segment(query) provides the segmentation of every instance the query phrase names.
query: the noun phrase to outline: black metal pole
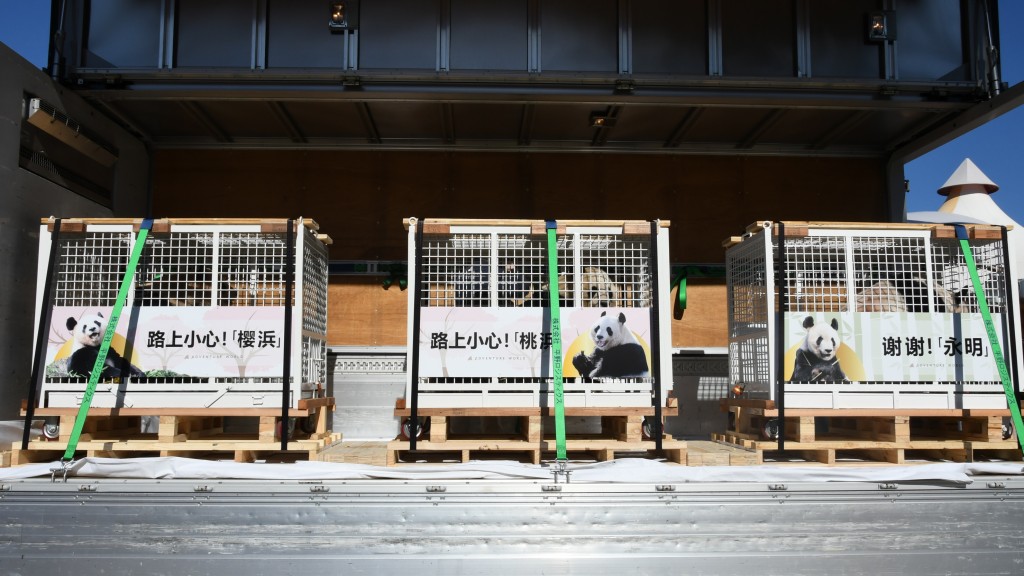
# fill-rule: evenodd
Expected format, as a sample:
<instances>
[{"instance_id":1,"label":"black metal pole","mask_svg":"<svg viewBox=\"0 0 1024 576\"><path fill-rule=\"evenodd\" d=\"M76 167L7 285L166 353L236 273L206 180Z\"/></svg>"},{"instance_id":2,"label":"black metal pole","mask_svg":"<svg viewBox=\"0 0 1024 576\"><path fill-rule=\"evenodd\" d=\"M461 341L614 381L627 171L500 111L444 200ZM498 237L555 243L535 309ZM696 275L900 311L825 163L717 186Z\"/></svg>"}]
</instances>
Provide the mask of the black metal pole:
<instances>
[{"instance_id":1,"label":"black metal pole","mask_svg":"<svg viewBox=\"0 0 1024 576\"><path fill-rule=\"evenodd\" d=\"M61 218L55 218L50 239L51 244L44 286L37 334L35 354L27 397L27 402L21 449L27 451L30 438L31 423L34 417L34 409L45 372L45 360L48 340L47 336L52 318L52 300L55 271L60 251L60 236Z\"/></svg>"},{"instance_id":2,"label":"black metal pole","mask_svg":"<svg viewBox=\"0 0 1024 576\"><path fill-rule=\"evenodd\" d=\"M1003 258L1006 302L1006 312L1003 316L1003 329L1009 345L1009 352L1004 355L1010 358L1011 373L1014 384L1014 395L1020 400L1019 378L1017 361L1016 344L1017 335L1013 329L1016 316L1015 303L1013 299L1012 282L1016 281L1012 273L1009 249L1008 231L1006 226L1001 226L1001 235Z\"/></svg>"},{"instance_id":3,"label":"black metal pole","mask_svg":"<svg viewBox=\"0 0 1024 576\"><path fill-rule=\"evenodd\" d=\"M651 370L653 393L652 401L654 406L654 424L652 428L656 451L661 452L663 448L663 432L662 413L661 370L660 315L660 299L659 282L660 272L658 264L658 237L660 224L658 220L651 220L651 246L649 254L652 288L651 287L652 303L650 312L651 316L651 355L652 363Z\"/></svg>"},{"instance_id":4,"label":"black metal pole","mask_svg":"<svg viewBox=\"0 0 1024 576\"><path fill-rule=\"evenodd\" d=\"M284 322L283 347L283 372L280 438L282 451L286 451L289 437L288 425L291 400L290 395L291 366L292 312L292 301L294 278L295 236L297 232L294 219L288 219L285 234L286 246L284 268Z\"/></svg>"},{"instance_id":5,"label":"black metal pole","mask_svg":"<svg viewBox=\"0 0 1024 576\"><path fill-rule=\"evenodd\" d=\"M414 253L414 260L412 268L415 273L415 279L413 284L412 333L409 344L411 389L409 430L410 450L417 450L417 437L419 432L418 413L419 346L422 298L422 256L424 232L424 219L416 218L415 223L416 227Z\"/></svg>"},{"instance_id":6,"label":"black metal pole","mask_svg":"<svg viewBox=\"0 0 1024 576\"><path fill-rule=\"evenodd\" d=\"M785 371L784 363L785 357L785 314L788 309L787 264L785 246L785 225L781 220L778 224L778 239L777 243L778 255L777 261L778 272L776 276L778 283L779 302L776 314L776 340L775 344L776 354L776 375L777 383L776 406L778 410L778 449L781 451L785 450ZM767 297L772 298L771 293Z\"/></svg>"}]
</instances>

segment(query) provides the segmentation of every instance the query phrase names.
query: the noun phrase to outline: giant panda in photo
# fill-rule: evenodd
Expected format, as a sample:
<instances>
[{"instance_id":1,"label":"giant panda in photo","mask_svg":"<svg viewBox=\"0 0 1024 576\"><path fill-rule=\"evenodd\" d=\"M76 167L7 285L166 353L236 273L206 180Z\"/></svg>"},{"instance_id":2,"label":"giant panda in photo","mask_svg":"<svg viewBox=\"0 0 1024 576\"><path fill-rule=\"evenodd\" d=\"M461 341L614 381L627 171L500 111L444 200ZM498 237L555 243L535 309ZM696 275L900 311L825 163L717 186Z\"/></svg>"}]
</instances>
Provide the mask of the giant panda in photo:
<instances>
[{"instance_id":1,"label":"giant panda in photo","mask_svg":"<svg viewBox=\"0 0 1024 576\"><path fill-rule=\"evenodd\" d=\"M617 317L609 316L606 312L602 312L601 316L589 332L595 346L594 352L588 356L582 351L573 358L573 365L581 376L592 378L608 377L617 378L641 378L649 376L649 368L645 351L631 330L627 327L625 313L619 313Z\"/></svg>"},{"instance_id":2,"label":"giant panda in photo","mask_svg":"<svg viewBox=\"0 0 1024 576\"><path fill-rule=\"evenodd\" d=\"M67 329L71 332L73 340L71 353L67 367L68 375L89 377L95 364L106 327L106 320L102 314L98 312L95 314L83 316L79 321L70 316L66 321ZM126 359L120 356L117 351L109 347L99 379L104 380L123 377L140 378L145 377L145 373Z\"/></svg>"},{"instance_id":3,"label":"giant panda in photo","mask_svg":"<svg viewBox=\"0 0 1024 576\"><path fill-rule=\"evenodd\" d=\"M840 365L837 353L841 343L838 329L839 325L837 319L833 318L830 324L820 323L816 324L813 317L807 316L803 322L803 326L807 331L805 338L796 352L794 368L790 381L806 383L823 382L849 382Z\"/></svg>"}]
</instances>

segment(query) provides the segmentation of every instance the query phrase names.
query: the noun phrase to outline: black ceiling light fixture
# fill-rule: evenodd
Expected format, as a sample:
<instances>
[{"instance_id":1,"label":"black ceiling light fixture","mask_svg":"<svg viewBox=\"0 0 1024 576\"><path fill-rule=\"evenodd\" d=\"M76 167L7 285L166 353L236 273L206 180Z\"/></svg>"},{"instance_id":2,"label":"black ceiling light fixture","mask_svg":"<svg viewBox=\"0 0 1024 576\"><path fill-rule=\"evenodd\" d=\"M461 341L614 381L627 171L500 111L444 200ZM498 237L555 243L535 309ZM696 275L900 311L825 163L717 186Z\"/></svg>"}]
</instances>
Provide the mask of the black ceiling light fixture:
<instances>
[{"instance_id":1,"label":"black ceiling light fixture","mask_svg":"<svg viewBox=\"0 0 1024 576\"><path fill-rule=\"evenodd\" d=\"M335 1L329 3L330 17L328 24L329 30L333 33L341 32L348 29L348 9L345 1Z\"/></svg>"},{"instance_id":2,"label":"black ceiling light fixture","mask_svg":"<svg viewBox=\"0 0 1024 576\"><path fill-rule=\"evenodd\" d=\"M590 114L589 119L591 127L596 128L605 128L614 126L616 122L616 117L610 109L605 111L595 111Z\"/></svg>"},{"instance_id":3,"label":"black ceiling light fixture","mask_svg":"<svg viewBox=\"0 0 1024 576\"><path fill-rule=\"evenodd\" d=\"M867 39L872 42L884 42L896 39L895 28L895 17L893 11L874 11L867 14Z\"/></svg>"}]
</instances>

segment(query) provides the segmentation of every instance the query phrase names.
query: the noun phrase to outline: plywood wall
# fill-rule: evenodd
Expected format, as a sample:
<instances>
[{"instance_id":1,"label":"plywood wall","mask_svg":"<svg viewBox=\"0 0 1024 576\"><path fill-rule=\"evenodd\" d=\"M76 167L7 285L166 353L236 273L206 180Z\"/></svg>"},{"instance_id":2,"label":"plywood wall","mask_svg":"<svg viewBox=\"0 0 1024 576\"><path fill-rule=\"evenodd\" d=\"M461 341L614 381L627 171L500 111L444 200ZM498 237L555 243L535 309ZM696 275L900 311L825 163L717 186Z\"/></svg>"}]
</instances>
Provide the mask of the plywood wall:
<instances>
[{"instance_id":1,"label":"plywood wall","mask_svg":"<svg viewBox=\"0 0 1024 576\"><path fill-rule=\"evenodd\" d=\"M667 219L672 221L670 257L674 263L717 263L725 260L721 242L757 220L879 220L885 216L884 161L873 159L749 157L546 153L194 150L159 150L154 157L153 215L157 217L312 217L336 241L330 250L332 259L406 259L405 217L584 219Z\"/></svg>"},{"instance_id":2,"label":"plywood wall","mask_svg":"<svg viewBox=\"0 0 1024 576\"><path fill-rule=\"evenodd\" d=\"M335 277L329 285L329 303L328 342L334 346L403 346L407 345L408 292L400 290L396 284L385 290L378 279L363 277ZM728 346L726 304L726 287L724 283L702 283L690 280L687 290L688 307L680 314L669 313L672 318L672 347L724 347ZM674 303L677 292L673 289L672 298Z\"/></svg>"},{"instance_id":3,"label":"plywood wall","mask_svg":"<svg viewBox=\"0 0 1024 576\"><path fill-rule=\"evenodd\" d=\"M406 260L407 236L401 222L405 217L576 219L670 219L670 261L674 263L724 263L723 239L740 233L756 220L809 220L880 221L886 210L884 161L868 158L647 155L613 154L350 151L159 150L154 154L153 209L154 217L310 217L320 222L322 232L334 238L329 257L336 260ZM396 286L384 291L379 278L337 277L331 278L329 340L332 345L405 345L407 298ZM725 284L690 282L689 307L681 319L673 321L673 347L726 346Z\"/></svg>"}]
</instances>

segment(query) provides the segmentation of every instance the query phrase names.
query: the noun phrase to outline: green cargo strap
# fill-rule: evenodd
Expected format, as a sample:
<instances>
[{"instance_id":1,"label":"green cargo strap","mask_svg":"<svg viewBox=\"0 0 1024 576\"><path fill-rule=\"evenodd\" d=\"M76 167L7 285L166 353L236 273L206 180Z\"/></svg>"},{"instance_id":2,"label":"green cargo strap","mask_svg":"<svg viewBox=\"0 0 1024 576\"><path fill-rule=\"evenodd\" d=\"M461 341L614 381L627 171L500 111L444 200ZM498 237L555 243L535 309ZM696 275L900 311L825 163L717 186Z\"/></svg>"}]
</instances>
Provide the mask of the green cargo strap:
<instances>
[{"instance_id":1,"label":"green cargo strap","mask_svg":"<svg viewBox=\"0 0 1024 576\"><path fill-rule=\"evenodd\" d=\"M556 235L557 227L555 221L546 221L547 235L550 309L551 316L553 387L555 414L556 459L560 461L567 461L564 403L563 364L560 319L560 313L558 277L558 251Z\"/></svg>"},{"instance_id":2,"label":"green cargo strap","mask_svg":"<svg viewBox=\"0 0 1024 576\"><path fill-rule=\"evenodd\" d=\"M144 219L142 222L110 317L82 400L67 447L62 460L68 462L72 461L74 456L87 415L111 344L122 309L127 299L127 295L139 260L152 224L152 219Z\"/></svg>"},{"instance_id":3,"label":"green cargo strap","mask_svg":"<svg viewBox=\"0 0 1024 576\"><path fill-rule=\"evenodd\" d=\"M977 269L969 243L966 228L962 225L955 225L956 233L968 268L977 302L983 318L987 334L1007 400L1007 403L1016 432L1019 446L1024 450L1024 426L1013 386L997 336Z\"/></svg>"}]
</instances>

